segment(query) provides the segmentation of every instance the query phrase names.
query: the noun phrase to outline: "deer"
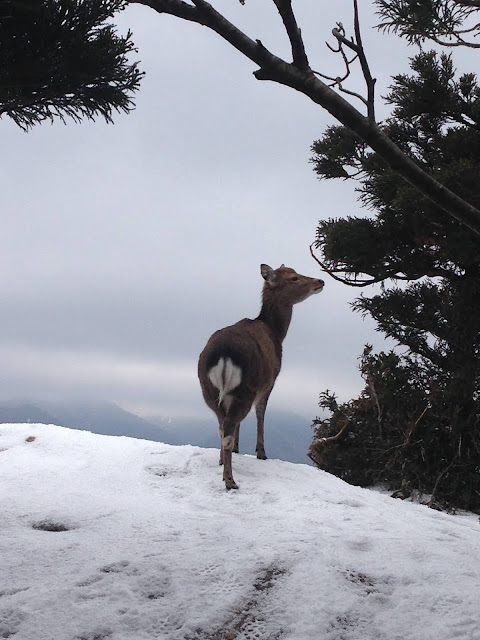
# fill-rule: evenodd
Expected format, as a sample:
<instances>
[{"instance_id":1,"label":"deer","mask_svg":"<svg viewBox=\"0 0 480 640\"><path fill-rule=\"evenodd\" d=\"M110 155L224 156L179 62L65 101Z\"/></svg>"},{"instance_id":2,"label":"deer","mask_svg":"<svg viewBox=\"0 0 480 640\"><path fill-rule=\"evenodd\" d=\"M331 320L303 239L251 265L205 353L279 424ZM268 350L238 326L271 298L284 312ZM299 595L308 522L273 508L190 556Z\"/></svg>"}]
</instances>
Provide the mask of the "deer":
<instances>
[{"instance_id":1,"label":"deer","mask_svg":"<svg viewBox=\"0 0 480 640\"><path fill-rule=\"evenodd\" d=\"M232 452L239 453L239 425L255 405L257 428L256 455L261 460L267 459L264 443L264 418L269 398L281 369L282 359L282 344L287 334L292 317L293 306L322 291L324 286L323 280L302 275L284 265L274 270L268 264L261 264L260 271L264 280L261 311L255 319L244 318L235 324L216 331L209 339L199 357L198 366L198 375L203 397L207 405L216 415L219 424L220 450L220 463L223 467L223 479L227 490L238 489L232 470Z\"/></svg>"}]
</instances>

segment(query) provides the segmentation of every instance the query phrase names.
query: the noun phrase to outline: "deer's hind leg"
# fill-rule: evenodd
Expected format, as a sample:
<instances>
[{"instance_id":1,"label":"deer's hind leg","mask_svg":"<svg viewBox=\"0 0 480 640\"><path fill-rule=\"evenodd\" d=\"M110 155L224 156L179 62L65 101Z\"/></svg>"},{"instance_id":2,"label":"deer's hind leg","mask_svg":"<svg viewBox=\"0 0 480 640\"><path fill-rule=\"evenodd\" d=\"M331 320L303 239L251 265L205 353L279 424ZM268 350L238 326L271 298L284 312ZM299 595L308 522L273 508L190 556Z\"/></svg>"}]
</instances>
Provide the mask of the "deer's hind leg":
<instances>
[{"instance_id":1,"label":"deer's hind leg","mask_svg":"<svg viewBox=\"0 0 480 640\"><path fill-rule=\"evenodd\" d=\"M219 465L224 465L224 448L223 444L224 438L227 434L226 435L224 425L227 415L227 414L223 412L217 412L217 416L219 424L220 451ZM238 436L240 423L236 423L234 426L233 437L233 448L232 450L236 453L238 453Z\"/></svg>"},{"instance_id":2,"label":"deer's hind leg","mask_svg":"<svg viewBox=\"0 0 480 640\"><path fill-rule=\"evenodd\" d=\"M219 426L219 436L221 445L220 447L220 451L219 466L224 464L223 448L222 444L224 436L224 430L222 427L222 421ZM240 424L236 424L234 432L234 440L233 453L239 453L239 430Z\"/></svg>"},{"instance_id":3,"label":"deer's hind leg","mask_svg":"<svg viewBox=\"0 0 480 640\"><path fill-rule=\"evenodd\" d=\"M223 477L227 489L239 489L233 478L232 465L232 453L238 445L239 427L241 422L249 412L252 405L253 398L233 398L229 405L224 419L220 427L221 445L221 460L224 466Z\"/></svg>"},{"instance_id":4,"label":"deer's hind leg","mask_svg":"<svg viewBox=\"0 0 480 640\"><path fill-rule=\"evenodd\" d=\"M221 426L218 431L218 434L220 438L220 459L218 462L219 466L223 464L223 440L225 433ZM232 448L233 453L238 453L238 434L240 427L238 423L234 430L233 450Z\"/></svg>"}]
</instances>

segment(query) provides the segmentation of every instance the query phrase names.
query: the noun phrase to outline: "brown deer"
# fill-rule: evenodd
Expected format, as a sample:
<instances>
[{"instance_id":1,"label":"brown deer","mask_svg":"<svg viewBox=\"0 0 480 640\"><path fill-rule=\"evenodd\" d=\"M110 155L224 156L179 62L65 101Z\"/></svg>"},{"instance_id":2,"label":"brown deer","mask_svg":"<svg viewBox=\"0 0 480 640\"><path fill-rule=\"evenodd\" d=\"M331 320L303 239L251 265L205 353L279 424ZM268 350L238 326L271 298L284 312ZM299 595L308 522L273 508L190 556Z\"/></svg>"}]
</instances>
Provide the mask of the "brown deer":
<instances>
[{"instance_id":1,"label":"brown deer","mask_svg":"<svg viewBox=\"0 0 480 640\"><path fill-rule=\"evenodd\" d=\"M223 478L227 489L238 489L232 474L232 451L238 452L239 426L255 404L257 421L257 436L256 451L258 459L266 459L264 444L264 417L269 397L281 368L282 354L282 344L290 324L294 305L323 290L324 284L322 280L300 275L294 270L283 265L274 271L269 265L261 264L261 274L265 281L263 289L262 306L259 316L253 320L246 318L213 334L200 355L198 365L198 374L205 402L216 415L219 423L219 433L221 441L220 464L224 465Z\"/></svg>"}]
</instances>

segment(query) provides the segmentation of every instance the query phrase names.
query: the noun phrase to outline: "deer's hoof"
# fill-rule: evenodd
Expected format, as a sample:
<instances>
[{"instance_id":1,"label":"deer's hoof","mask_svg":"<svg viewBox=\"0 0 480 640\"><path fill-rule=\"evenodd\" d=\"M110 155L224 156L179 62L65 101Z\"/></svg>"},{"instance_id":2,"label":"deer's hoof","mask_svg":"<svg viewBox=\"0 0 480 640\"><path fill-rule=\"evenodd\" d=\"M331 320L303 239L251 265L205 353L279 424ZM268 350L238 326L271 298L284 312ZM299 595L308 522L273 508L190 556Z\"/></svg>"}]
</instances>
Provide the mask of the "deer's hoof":
<instances>
[{"instance_id":1,"label":"deer's hoof","mask_svg":"<svg viewBox=\"0 0 480 640\"><path fill-rule=\"evenodd\" d=\"M265 451L257 451L257 459L266 460L267 458Z\"/></svg>"},{"instance_id":2,"label":"deer's hoof","mask_svg":"<svg viewBox=\"0 0 480 640\"><path fill-rule=\"evenodd\" d=\"M233 452L238 454L239 453L239 449L238 447L234 447Z\"/></svg>"},{"instance_id":3,"label":"deer's hoof","mask_svg":"<svg viewBox=\"0 0 480 640\"><path fill-rule=\"evenodd\" d=\"M233 479L233 478L225 480L225 482L226 490L229 491L233 489L233 490L237 490L239 488L238 486Z\"/></svg>"}]
</instances>

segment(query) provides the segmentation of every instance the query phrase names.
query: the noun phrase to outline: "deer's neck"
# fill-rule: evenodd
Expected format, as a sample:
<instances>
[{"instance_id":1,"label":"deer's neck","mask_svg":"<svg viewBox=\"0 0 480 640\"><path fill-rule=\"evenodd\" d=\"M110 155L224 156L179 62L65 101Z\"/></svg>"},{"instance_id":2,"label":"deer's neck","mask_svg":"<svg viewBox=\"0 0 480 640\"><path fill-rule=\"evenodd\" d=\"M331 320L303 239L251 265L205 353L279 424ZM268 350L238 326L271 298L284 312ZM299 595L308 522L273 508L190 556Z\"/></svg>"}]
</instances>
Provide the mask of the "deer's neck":
<instances>
[{"instance_id":1,"label":"deer's neck","mask_svg":"<svg viewBox=\"0 0 480 640\"><path fill-rule=\"evenodd\" d=\"M257 320L263 321L271 330L274 335L278 340L281 345L287 333L291 321L293 308L292 305L279 304L275 300L270 298L268 295L264 295L261 310Z\"/></svg>"}]
</instances>

